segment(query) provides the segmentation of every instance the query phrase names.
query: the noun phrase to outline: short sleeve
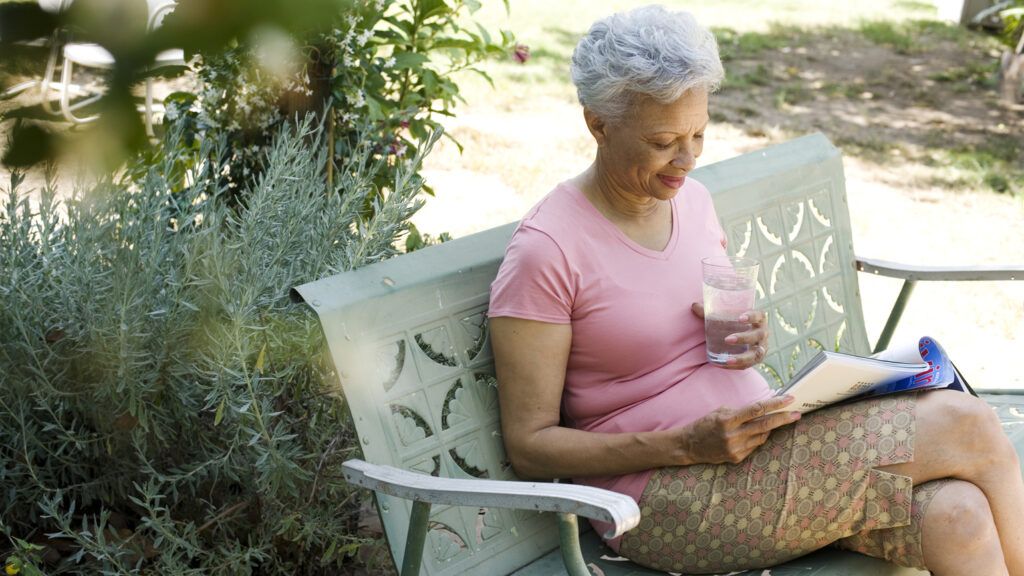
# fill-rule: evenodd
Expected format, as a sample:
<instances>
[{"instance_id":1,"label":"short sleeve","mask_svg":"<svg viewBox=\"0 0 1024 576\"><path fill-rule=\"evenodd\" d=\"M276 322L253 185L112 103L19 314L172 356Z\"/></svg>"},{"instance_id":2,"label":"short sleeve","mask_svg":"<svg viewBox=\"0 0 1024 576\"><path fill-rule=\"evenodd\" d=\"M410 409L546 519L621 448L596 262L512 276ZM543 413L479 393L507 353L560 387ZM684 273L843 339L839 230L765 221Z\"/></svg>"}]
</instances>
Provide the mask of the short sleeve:
<instances>
[{"instance_id":1,"label":"short sleeve","mask_svg":"<svg viewBox=\"0 0 1024 576\"><path fill-rule=\"evenodd\" d=\"M723 249L728 249L728 238L717 217L717 216L712 208L711 213L711 218L713 221L713 228L718 235L719 240Z\"/></svg>"},{"instance_id":2,"label":"short sleeve","mask_svg":"<svg viewBox=\"0 0 1024 576\"><path fill-rule=\"evenodd\" d=\"M573 275L566 257L555 241L544 232L528 226L520 226L507 248L504 260L491 287L488 317L507 316L563 324L570 323L575 293Z\"/></svg>"}]
</instances>

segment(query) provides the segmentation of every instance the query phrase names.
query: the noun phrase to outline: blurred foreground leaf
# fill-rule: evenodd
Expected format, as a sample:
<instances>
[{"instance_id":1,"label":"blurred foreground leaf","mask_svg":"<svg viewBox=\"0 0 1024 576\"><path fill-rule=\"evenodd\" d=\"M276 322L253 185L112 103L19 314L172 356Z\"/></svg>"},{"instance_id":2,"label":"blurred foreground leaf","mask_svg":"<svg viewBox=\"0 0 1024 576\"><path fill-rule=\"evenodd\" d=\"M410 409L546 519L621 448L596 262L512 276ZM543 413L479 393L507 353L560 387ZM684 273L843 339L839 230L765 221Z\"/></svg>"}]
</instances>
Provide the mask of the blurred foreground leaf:
<instances>
[{"instance_id":1,"label":"blurred foreground leaf","mask_svg":"<svg viewBox=\"0 0 1024 576\"><path fill-rule=\"evenodd\" d=\"M98 104L100 120L82 127L73 134L49 132L39 127L23 126L12 132L10 141L3 154L4 164L26 166L54 159L58 150L86 143L85 154L106 169L121 165L128 156L147 144L131 90L153 72L150 68L158 52L172 48L183 48L187 58L201 50L214 51L232 46L258 28L273 27L292 33L307 33L330 29L352 9L352 0L180 0L174 10L164 18L161 26L147 33L147 5L145 0L76 0L71 8L59 14L46 13L34 2L0 3L0 51L13 42L47 39L57 28L70 30L75 40L97 42L115 57L115 66L105 75L106 95ZM0 58L0 79L10 75L16 59ZM7 111L5 118L18 117L19 109ZM45 65L41 60L36 67L41 75Z\"/></svg>"}]
</instances>

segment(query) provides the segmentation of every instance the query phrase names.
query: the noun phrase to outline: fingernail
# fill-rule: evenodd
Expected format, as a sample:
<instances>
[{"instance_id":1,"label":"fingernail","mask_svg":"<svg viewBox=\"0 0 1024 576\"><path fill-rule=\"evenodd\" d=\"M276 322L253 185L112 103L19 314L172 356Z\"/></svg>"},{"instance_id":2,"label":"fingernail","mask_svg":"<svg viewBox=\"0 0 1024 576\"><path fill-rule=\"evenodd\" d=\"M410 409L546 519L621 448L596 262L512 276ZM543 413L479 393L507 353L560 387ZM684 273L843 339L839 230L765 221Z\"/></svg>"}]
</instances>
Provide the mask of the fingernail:
<instances>
[{"instance_id":1,"label":"fingernail","mask_svg":"<svg viewBox=\"0 0 1024 576\"><path fill-rule=\"evenodd\" d=\"M792 412L791 415L792 420L795 421L800 419L802 415L800 412Z\"/></svg>"},{"instance_id":2,"label":"fingernail","mask_svg":"<svg viewBox=\"0 0 1024 576\"><path fill-rule=\"evenodd\" d=\"M741 322L747 322L749 319L749 315L747 314L743 314L739 316L738 319Z\"/></svg>"},{"instance_id":3,"label":"fingernail","mask_svg":"<svg viewBox=\"0 0 1024 576\"><path fill-rule=\"evenodd\" d=\"M734 335L729 335L723 340L727 343L731 343L729 344L735 343L738 341L738 337Z\"/></svg>"}]
</instances>

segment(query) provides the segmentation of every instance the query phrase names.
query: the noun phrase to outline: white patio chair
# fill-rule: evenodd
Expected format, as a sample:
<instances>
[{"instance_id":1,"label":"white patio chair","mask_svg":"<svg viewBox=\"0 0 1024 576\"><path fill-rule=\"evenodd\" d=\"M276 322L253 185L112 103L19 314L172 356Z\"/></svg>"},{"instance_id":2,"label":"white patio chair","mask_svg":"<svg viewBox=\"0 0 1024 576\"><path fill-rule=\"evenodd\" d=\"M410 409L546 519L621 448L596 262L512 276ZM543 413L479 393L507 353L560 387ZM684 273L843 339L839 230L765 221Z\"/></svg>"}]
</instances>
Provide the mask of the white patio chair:
<instances>
[{"instance_id":1,"label":"white patio chair","mask_svg":"<svg viewBox=\"0 0 1024 576\"><path fill-rule=\"evenodd\" d=\"M72 85L73 71L75 65L99 69L111 69L115 63L113 55L99 44L91 43L69 43L64 46L61 76L60 105L61 112L68 121L77 124L87 123L97 119L98 115L82 117L74 115L76 111L95 102L104 95L101 91L86 98L72 104L70 91L63 88ZM149 10L148 29L153 30L162 23L164 17L176 7L175 0L147 0ZM158 53L149 71L171 66L185 66L184 53L182 49L170 49ZM142 111L147 136L154 137L153 118L155 113L153 99L153 78L146 78L145 104Z\"/></svg>"},{"instance_id":2,"label":"white patio chair","mask_svg":"<svg viewBox=\"0 0 1024 576\"><path fill-rule=\"evenodd\" d=\"M63 89L58 83L53 81L58 59L65 34L63 30L57 29L48 37L21 42L20 44L39 47L49 45L50 49L43 75L39 78L25 81L12 86L3 92L3 97L9 97L38 87L42 106L47 113L54 114L58 113L53 107L51 101L52 92L56 92L58 96ZM44 11L56 14L63 12L70 6L73 0L38 0L38 4ZM76 86L70 86L69 90L77 95L86 94L81 88Z\"/></svg>"}]
</instances>

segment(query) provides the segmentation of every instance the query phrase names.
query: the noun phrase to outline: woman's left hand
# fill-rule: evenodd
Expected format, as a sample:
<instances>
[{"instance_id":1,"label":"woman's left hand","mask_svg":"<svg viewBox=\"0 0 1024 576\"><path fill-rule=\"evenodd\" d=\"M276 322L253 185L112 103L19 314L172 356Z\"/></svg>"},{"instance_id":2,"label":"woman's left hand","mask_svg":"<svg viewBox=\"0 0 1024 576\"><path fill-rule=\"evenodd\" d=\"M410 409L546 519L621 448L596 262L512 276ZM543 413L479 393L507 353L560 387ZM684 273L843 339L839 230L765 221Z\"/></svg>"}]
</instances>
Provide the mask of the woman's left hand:
<instances>
[{"instance_id":1,"label":"woman's left hand","mask_svg":"<svg viewBox=\"0 0 1024 576\"><path fill-rule=\"evenodd\" d=\"M730 335L726 337L725 341L730 344L748 344L748 350L741 354L733 355L722 368L741 370L752 367L762 362L767 354L768 337L767 316L763 311L751 310L745 313L746 319L741 316L739 320L751 324L750 330ZM691 307L691 311L699 318L704 319L704 312L703 305L695 302Z\"/></svg>"}]
</instances>

